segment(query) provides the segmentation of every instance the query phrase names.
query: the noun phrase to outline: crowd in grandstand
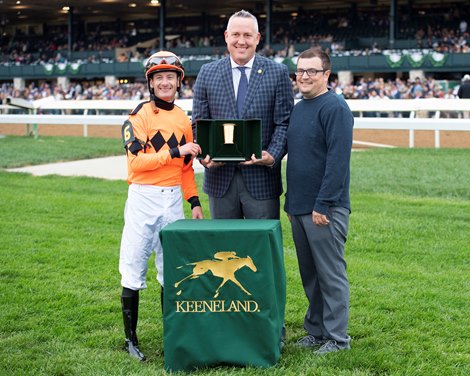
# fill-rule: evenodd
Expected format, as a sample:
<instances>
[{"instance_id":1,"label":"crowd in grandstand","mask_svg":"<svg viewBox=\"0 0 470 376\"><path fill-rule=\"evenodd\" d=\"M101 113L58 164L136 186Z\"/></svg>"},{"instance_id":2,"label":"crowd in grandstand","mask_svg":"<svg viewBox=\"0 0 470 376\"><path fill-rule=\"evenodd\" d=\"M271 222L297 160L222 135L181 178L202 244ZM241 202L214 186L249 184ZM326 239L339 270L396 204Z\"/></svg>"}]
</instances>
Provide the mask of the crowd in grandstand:
<instances>
[{"instance_id":1,"label":"crowd in grandstand","mask_svg":"<svg viewBox=\"0 0 470 376\"><path fill-rule=\"evenodd\" d=\"M148 91L145 83L138 82L134 83L117 83L113 85L107 85L103 82L92 82L86 81L78 82L72 82L65 88L58 84L42 81L39 83L33 82L26 86L23 90L15 89L12 83L3 83L0 87L0 104L7 97L21 98L32 101L51 96L58 100L113 100L117 99L138 100L148 100ZM337 79L330 83L332 90L348 99L408 99L431 98L443 98L450 99L456 97L458 86L446 90L433 78L406 80L400 78L385 80L381 78L369 79L359 78L356 82L349 84L340 84ZM192 91L193 79L185 79L179 98L188 99L192 98ZM293 79L293 88L297 98L301 97Z\"/></svg>"},{"instance_id":2,"label":"crowd in grandstand","mask_svg":"<svg viewBox=\"0 0 470 376\"><path fill-rule=\"evenodd\" d=\"M299 52L294 49L294 44L304 44L328 46L331 55L348 52L356 55L382 53L381 47L374 42L371 46L356 48L354 41L361 37L387 37L389 30L389 14L370 14L359 11L353 14L339 14L335 16L309 12L299 12L298 16L275 28L272 37L272 45L284 46L275 50L266 44L261 51L265 56L291 56ZM400 21L397 33L397 39L413 39L415 47L430 49L441 52L469 53L470 38L467 26L468 11L456 8L444 8L435 11L434 15L424 18L417 15L411 19L409 14L404 11L400 12ZM8 36L0 35L0 61L4 64L50 64L67 62L68 38L66 30L54 29L47 35L38 36L17 34ZM132 48L136 43L154 37L155 33L139 35L135 28L127 32L117 32L113 35L105 34L98 29L74 35L72 51L95 51L86 60L91 63L109 61L109 53L104 56L103 52L122 48L127 50L116 57L116 61L140 60L149 54L152 49L158 48L159 42L155 40L155 46L138 49ZM184 31L167 41L167 49L179 47L214 47L214 54L220 52L219 47L225 45L218 30L214 35L185 35Z\"/></svg>"},{"instance_id":3,"label":"crowd in grandstand","mask_svg":"<svg viewBox=\"0 0 470 376\"><path fill-rule=\"evenodd\" d=\"M42 81L38 83L33 82L28 85L22 90L14 88L12 83L3 83L0 87L0 103L7 97L20 98L33 101L52 96L57 100L115 100L119 99L128 100L140 100L147 96L148 98L148 91L147 86L143 83L107 85L103 82L97 83L85 81L79 82L72 82L65 88L58 84Z\"/></svg>"},{"instance_id":4,"label":"crowd in grandstand","mask_svg":"<svg viewBox=\"0 0 470 376\"><path fill-rule=\"evenodd\" d=\"M409 99L432 98L440 98L451 99L456 97L458 86L445 90L434 78L427 78L423 80L416 76L415 80L404 80L397 78L394 80L384 80L383 78L367 79L362 78L353 84L341 85L336 81L332 83L332 88L339 94L343 95L345 99L369 99L373 100L388 99Z\"/></svg>"},{"instance_id":5,"label":"crowd in grandstand","mask_svg":"<svg viewBox=\"0 0 470 376\"><path fill-rule=\"evenodd\" d=\"M310 11L299 12L297 17L286 19L285 25L277 25L272 34L272 45L278 46L276 50L267 44L260 45L258 53L270 57L292 57L302 51L295 51L295 44L326 45L332 55L349 54L357 55L379 54L384 51L375 43L369 47L345 50L356 38L369 36L382 37L389 35L389 14L370 14L359 10L355 13L347 14L321 14ZM414 39L416 47L431 49L441 52L469 53L470 39L466 20L470 18L468 10L457 7L435 9L433 15L414 15L401 9L399 27L397 31L398 37ZM73 81L64 88L55 82L39 81L30 83L22 90L14 88L13 83L2 83L0 89L0 103L8 96L34 100L50 96L60 99L107 99L125 99L142 100L148 97L147 89L144 83L119 83L112 85L94 81ZM333 90L347 99L367 99L454 98L458 88L444 89L432 77L423 80L387 79L380 78L370 79L362 79L350 84L340 84L337 80L330 83ZM67 62L68 41L66 28L55 26L50 28L47 36L22 35L20 31L14 36L0 35L0 63L13 65L22 64L55 64ZM153 46L137 49L131 47L139 40L149 39L135 29L111 33L102 33L99 28L75 35L72 51L94 51L82 62L95 63L117 61L142 61L153 50L158 48L158 38ZM175 34L175 38L168 40L167 48L214 47L214 57L224 52L222 34L219 30L213 35L187 35L183 32ZM180 98L192 98L192 85L195 78L188 78L184 84ZM300 96L293 80L293 85L296 96ZM108 53L122 48L118 54Z\"/></svg>"}]
</instances>

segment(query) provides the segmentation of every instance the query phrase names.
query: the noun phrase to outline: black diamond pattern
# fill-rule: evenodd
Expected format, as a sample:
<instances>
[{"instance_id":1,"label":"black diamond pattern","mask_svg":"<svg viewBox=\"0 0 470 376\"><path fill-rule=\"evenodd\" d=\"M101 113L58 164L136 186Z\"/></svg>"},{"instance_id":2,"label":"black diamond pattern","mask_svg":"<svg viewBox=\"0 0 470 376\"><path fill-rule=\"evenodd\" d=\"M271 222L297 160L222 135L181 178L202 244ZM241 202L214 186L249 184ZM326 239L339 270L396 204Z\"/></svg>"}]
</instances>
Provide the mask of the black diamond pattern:
<instances>
[{"instance_id":1,"label":"black diamond pattern","mask_svg":"<svg viewBox=\"0 0 470 376\"><path fill-rule=\"evenodd\" d=\"M162 148L165 143L165 141L162 135L161 134L159 130L150 141L154 148L157 153L161 148Z\"/></svg>"},{"instance_id":2,"label":"black diamond pattern","mask_svg":"<svg viewBox=\"0 0 470 376\"><path fill-rule=\"evenodd\" d=\"M175 134L174 136L174 132L171 137L167 140L167 144L168 144L170 148L174 148L178 146L178 139L177 141Z\"/></svg>"},{"instance_id":3,"label":"black diamond pattern","mask_svg":"<svg viewBox=\"0 0 470 376\"><path fill-rule=\"evenodd\" d=\"M186 140L184 134L182 137L180 142L178 144L178 141L174 133L172 135L166 142L159 130L150 141L156 152L157 152L167 143L170 149L173 148L184 145L186 144Z\"/></svg>"}]
</instances>

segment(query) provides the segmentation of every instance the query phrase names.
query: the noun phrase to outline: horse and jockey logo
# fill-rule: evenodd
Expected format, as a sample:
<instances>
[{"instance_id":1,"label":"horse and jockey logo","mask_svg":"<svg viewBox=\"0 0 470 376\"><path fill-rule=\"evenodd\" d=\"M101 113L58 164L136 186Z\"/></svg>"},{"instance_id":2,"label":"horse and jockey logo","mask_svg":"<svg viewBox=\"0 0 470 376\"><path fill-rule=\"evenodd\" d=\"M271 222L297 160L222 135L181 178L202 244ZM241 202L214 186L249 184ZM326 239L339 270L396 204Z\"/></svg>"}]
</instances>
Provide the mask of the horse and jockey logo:
<instances>
[{"instance_id":1,"label":"horse and jockey logo","mask_svg":"<svg viewBox=\"0 0 470 376\"><path fill-rule=\"evenodd\" d=\"M184 265L177 268L180 269L188 265L194 265L192 273L173 285L176 289L183 282L189 279L196 279L204 275L210 271L214 277L222 278L222 282L215 291L214 299L219 296L219 291L229 280L237 286L245 293L250 296L252 295L236 278L235 274L240 268L247 267L256 273L257 268L250 256L242 257L237 256L236 252L230 251L222 251L220 252L216 252L213 257L215 259L204 260ZM182 290L178 290L177 295L181 294Z\"/></svg>"}]
</instances>

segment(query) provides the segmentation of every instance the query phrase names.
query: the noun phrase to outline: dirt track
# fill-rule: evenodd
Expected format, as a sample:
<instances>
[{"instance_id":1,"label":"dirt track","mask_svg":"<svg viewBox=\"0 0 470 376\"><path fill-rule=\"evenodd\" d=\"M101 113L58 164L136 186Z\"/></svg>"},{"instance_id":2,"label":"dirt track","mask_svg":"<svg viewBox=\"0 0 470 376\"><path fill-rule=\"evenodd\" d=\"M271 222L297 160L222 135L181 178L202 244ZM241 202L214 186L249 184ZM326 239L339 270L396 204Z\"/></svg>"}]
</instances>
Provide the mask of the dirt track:
<instances>
[{"instance_id":1,"label":"dirt track","mask_svg":"<svg viewBox=\"0 0 470 376\"><path fill-rule=\"evenodd\" d=\"M401 147L409 147L409 131L403 130L372 130L358 129L354 131L354 140L365 142L376 143ZM440 147L445 148L470 148L470 132L460 131L440 131ZM58 136L83 136L83 125L39 125L39 135ZM88 128L88 137L102 137L121 138L121 129L117 126L94 126L90 125ZM435 131L414 131L414 143L415 147L421 147L425 148L434 147ZM0 134L15 135L23 135L27 134L27 126L18 124L9 125L7 124L0 124ZM354 147L367 147L357 143Z\"/></svg>"}]
</instances>

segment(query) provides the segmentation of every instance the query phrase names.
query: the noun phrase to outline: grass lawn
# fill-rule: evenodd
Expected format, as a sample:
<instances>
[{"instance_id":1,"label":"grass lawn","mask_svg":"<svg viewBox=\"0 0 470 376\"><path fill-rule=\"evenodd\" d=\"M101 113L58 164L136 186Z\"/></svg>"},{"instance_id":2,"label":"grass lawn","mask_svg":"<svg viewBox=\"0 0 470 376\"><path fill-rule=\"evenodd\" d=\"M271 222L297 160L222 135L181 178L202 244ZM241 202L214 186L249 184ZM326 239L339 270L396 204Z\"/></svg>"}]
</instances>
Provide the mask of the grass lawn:
<instances>
[{"instance_id":1,"label":"grass lawn","mask_svg":"<svg viewBox=\"0 0 470 376\"><path fill-rule=\"evenodd\" d=\"M288 333L288 342L279 363L270 369L219 367L193 372L200 375L470 375L470 170L468 166L470 150L408 150L394 149L353 153L351 190L353 210L346 252L351 289L350 334L352 338L351 351L315 357L311 351L295 348L295 340L304 333L302 326L306 303L298 272L296 258L287 217L282 214L287 282L286 322ZM0 375L163 375L162 323L156 274L152 261L148 277L149 288L141 293L140 318L138 331L141 348L149 360L143 364L135 361L122 351L123 333L120 301L119 248L127 186L125 182L73 177L35 177L0 171L0 349ZM122 153L121 144L115 140L48 137L38 139L8 137L0 140L0 166L6 167ZM202 204L208 217L207 197L202 193Z\"/></svg>"},{"instance_id":2,"label":"grass lawn","mask_svg":"<svg viewBox=\"0 0 470 376\"><path fill-rule=\"evenodd\" d=\"M82 159L102 157L124 154L124 150L121 140L117 139L72 137L41 137L36 140L30 137L13 136L9 136L4 138L0 138L0 168L11 168L55 162L69 161Z\"/></svg>"}]
</instances>

